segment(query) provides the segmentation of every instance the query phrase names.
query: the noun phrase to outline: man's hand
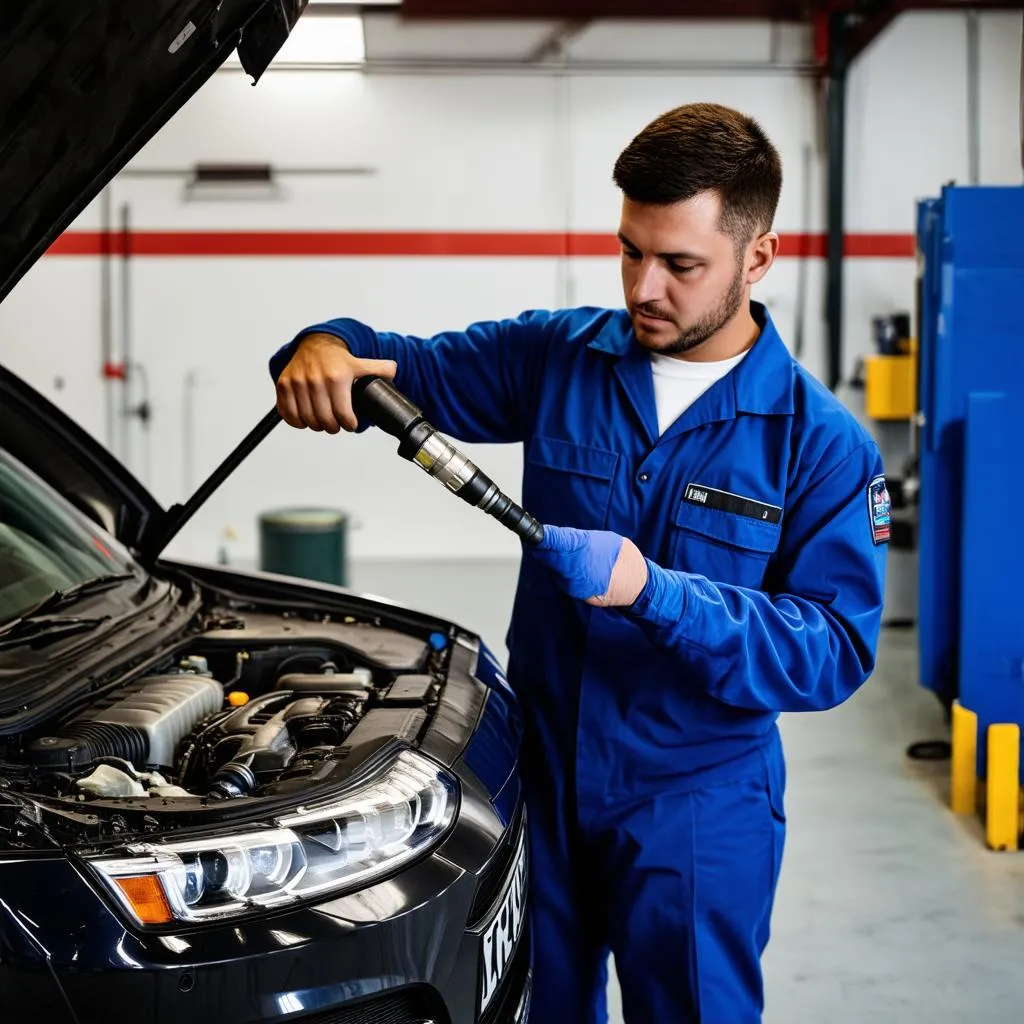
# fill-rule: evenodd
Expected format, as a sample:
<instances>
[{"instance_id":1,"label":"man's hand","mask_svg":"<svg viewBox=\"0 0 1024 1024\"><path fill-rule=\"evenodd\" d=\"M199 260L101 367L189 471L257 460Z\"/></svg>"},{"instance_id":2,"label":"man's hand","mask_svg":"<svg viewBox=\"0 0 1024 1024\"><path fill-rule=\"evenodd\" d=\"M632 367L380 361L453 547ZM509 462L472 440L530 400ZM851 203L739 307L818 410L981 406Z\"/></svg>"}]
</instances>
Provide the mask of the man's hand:
<instances>
[{"instance_id":1,"label":"man's hand","mask_svg":"<svg viewBox=\"0 0 1024 1024\"><path fill-rule=\"evenodd\" d=\"M297 428L309 428L334 434L342 428L349 431L356 430L358 423L352 408L351 389L354 381L362 376L376 375L390 380L396 375L397 365L393 360L359 359L352 355L345 343L331 334L310 334L302 339L295 353L277 380L277 410L286 423Z\"/></svg>"},{"instance_id":2,"label":"man's hand","mask_svg":"<svg viewBox=\"0 0 1024 1024\"><path fill-rule=\"evenodd\" d=\"M632 541L617 534L605 531L587 531L544 525L544 541L534 550L538 559L560 574L563 587L570 595L598 607L631 606L646 585L648 572L644 557Z\"/></svg>"}]
</instances>

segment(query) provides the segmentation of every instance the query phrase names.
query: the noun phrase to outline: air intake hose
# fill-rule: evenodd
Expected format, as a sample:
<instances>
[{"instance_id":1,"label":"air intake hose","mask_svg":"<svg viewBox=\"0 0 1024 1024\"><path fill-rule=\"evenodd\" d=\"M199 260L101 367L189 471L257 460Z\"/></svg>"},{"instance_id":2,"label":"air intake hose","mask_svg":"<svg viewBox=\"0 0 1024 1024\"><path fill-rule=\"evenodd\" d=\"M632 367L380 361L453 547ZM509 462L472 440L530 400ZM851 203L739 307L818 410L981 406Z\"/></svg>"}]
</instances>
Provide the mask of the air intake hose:
<instances>
[{"instance_id":1,"label":"air intake hose","mask_svg":"<svg viewBox=\"0 0 1024 1024\"><path fill-rule=\"evenodd\" d=\"M66 772L77 774L92 768L99 759L106 757L117 757L136 765L146 765L148 757L148 741L145 732L137 728L114 723L81 722L68 724L59 734L37 738L28 747L27 758L31 764L40 769Z\"/></svg>"}]
</instances>

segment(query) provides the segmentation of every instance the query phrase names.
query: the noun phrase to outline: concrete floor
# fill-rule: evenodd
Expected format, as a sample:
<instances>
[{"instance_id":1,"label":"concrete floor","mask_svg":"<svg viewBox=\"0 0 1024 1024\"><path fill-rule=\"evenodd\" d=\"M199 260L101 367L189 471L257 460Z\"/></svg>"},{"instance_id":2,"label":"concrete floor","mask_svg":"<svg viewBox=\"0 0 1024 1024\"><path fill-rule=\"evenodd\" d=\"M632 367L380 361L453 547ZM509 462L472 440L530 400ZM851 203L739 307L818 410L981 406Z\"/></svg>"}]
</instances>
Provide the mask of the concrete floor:
<instances>
[{"instance_id":1,"label":"concrete floor","mask_svg":"<svg viewBox=\"0 0 1024 1024\"><path fill-rule=\"evenodd\" d=\"M994 854L985 849L978 821L953 817L945 807L947 763L910 762L903 754L909 742L946 735L939 704L916 684L915 634L887 629L882 640L878 668L872 680L843 707L824 714L784 717L782 724L789 765L787 804L789 832L770 945L764 960L767 994L766 1024L961 1024L965 1021L1008 1024L1024 1021L1024 854ZM506 562L366 563L352 565L352 587L437 612L478 632L503 660L503 638L515 583L516 565ZM613 1024L623 1021L615 982L609 990Z\"/></svg>"}]
</instances>

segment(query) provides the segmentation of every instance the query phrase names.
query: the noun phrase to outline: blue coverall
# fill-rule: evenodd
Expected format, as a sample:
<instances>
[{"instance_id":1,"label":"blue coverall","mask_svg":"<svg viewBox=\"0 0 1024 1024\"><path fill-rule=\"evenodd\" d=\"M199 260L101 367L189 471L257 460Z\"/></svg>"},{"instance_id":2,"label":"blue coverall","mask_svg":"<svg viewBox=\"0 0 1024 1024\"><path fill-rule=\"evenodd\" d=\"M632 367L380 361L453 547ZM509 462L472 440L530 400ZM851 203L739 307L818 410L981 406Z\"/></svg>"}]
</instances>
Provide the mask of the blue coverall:
<instances>
[{"instance_id":1,"label":"blue coverall","mask_svg":"<svg viewBox=\"0 0 1024 1024\"><path fill-rule=\"evenodd\" d=\"M397 360L396 384L442 432L468 442L522 442L525 447L523 506L543 523L614 532L632 539L648 559L669 572L674 587L629 609L598 609L566 595L549 567L530 551L524 553L509 635L509 681L519 695L527 728L521 768L531 819L531 889L535 950L534 1024L578 1024L605 1020L606 955L613 951L630 1024L753 1024L762 1018L761 962L784 842L784 764L776 721L779 712L829 709L848 698L872 671L881 618L887 508L873 508L885 490L878 448L839 401L791 358L763 305L750 304L761 334L745 358L659 436L649 356L636 342L626 310L537 311L423 339L378 332L352 319L339 319L307 328L270 360L275 380L306 333L326 332L344 339L355 356Z\"/></svg>"}]
</instances>

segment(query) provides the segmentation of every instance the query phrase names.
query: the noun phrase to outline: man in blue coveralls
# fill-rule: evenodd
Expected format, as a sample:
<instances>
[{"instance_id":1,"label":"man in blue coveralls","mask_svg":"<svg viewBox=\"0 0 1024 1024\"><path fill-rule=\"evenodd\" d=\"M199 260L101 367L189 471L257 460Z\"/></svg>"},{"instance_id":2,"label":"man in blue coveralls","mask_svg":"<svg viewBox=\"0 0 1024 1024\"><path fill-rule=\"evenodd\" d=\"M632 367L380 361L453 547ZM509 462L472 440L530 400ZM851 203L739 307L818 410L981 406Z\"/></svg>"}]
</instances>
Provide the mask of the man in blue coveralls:
<instances>
[{"instance_id":1,"label":"man in blue coveralls","mask_svg":"<svg viewBox=\"0 0 1024 1024\"><path fill-rule=\"evenodd\" d=\"M546 525L542 548L524 552L509 638L509 674L527 723L522 768L530 818L535 961L534 1024L588 1024L604 1020L607 953L613 952L629 1023L753 1024L762 1018L761 968L784 841L784 764L776 721L778 713L828 709L850 697L872 671L881 618L888 502L879 450L839 401L791 358L765 308L749 298L776 258L779 240L771 229L781 187L780 156L756 122L721 105L695 104L663 114L635 137L615 164L614 180L624 194L619 233L625 309L540 310L423 339L378 332L355 320L339 319L307 328L271 359L281 416L293 426L333 432L358 429L349 398L352 380L368 373L390 377L441 431L463 441L524 443L523 505Z\"/></svg>"}]
</instances>

